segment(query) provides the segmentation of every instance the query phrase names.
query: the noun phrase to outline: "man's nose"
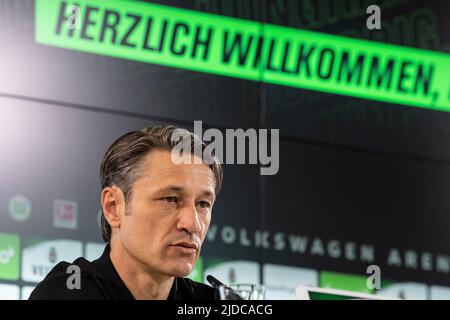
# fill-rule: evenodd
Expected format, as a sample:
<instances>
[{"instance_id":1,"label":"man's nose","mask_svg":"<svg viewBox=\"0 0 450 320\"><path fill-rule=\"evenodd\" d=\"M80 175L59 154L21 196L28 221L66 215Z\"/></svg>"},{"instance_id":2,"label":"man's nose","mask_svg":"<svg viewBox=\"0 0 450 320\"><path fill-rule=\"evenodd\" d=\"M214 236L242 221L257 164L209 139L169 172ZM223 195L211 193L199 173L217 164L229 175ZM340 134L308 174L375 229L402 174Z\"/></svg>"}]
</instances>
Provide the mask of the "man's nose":
<instances>
[{"instance_id":1,"label":"man's nose","mask_svg":"<svg viewBox=\"0 0 450 320\"><path fill-rule=\"evenodd\" d=\"M194 233L199 233L201 230L201 225L198 213L195 204L194 204L187 206L183 207L179 213L179 217L178 224L177 226L179 230L184 230L191 234Z\"/></svg>"}]
</instances>

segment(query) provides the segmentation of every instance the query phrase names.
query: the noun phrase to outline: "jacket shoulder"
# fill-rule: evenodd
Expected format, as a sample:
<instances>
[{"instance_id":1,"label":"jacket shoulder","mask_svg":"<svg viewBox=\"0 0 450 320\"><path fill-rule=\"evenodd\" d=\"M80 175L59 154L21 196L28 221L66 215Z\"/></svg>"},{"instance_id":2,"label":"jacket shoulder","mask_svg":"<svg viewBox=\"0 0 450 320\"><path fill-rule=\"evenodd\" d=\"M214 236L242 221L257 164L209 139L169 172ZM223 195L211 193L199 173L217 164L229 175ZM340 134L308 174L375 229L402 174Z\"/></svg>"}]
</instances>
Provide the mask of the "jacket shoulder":
<instances>
[{"instance_id":1,"label":"jacket shoulder","mask_svg":"<svg viewBox=\"0 0 450 320\"><path fill-rule=\"evenodd\" d=\"M38 284L31 294L29 300L78 300L103 299L99 284L99 280L94 275L94 266L90 262L83 258L79 258L72 263L73 264L64 261L57 264L48 274L43 281Z\"/></svg>"}]
</instances>

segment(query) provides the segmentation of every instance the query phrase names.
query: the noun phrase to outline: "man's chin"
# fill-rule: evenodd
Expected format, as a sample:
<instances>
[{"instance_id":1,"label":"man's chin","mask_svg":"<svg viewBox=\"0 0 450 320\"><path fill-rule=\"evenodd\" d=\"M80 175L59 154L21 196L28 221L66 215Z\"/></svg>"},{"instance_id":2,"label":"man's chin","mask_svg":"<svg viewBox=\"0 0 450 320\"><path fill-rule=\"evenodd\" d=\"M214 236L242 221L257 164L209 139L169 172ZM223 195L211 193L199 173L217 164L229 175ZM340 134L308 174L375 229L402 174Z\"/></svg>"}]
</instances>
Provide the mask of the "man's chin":
<instances>
[{"instance_id":1,"label":"man's chin","mask_svg":"<svg viewBox=\"0 0 450 320\"><path fill-rule=\"evenodd\" d=\"M169 268L168 269L168 273L172 275L172 276L181 277L185 277L189 275L192 271L194 268L195 262L179 261L175 262L175 261L171 263Z\"/></svg>"},{"instance_id":2,"label":"man's chin","mask_svg":"<svg viewBox=\"0 0 450 320\"><path fill-rule=\"evenodd\" d=\"M178 267L173 269L171 273L173 276L178 277L185 277L189 275L192 271L193 270L193 266L188 266L190 267L186 267L180 268Z\"/></svg>"}]
</instances>

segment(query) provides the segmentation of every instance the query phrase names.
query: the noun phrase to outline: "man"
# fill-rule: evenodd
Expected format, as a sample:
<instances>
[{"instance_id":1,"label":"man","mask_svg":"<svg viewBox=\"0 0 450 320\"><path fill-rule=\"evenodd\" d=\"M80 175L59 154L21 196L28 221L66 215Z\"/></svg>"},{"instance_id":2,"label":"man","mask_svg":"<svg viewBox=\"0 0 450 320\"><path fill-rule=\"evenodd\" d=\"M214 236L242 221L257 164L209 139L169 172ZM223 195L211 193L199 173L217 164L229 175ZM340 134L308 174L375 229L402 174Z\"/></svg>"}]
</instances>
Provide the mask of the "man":
<instances>
[{"instance_id":1,"label":"man","mask_svg":"<svg viewBox=\"0 0 450 320\"><path fill-rule=\"evenodd\" d=\"M64 262L59 263L33 291L29 299L199 299L213 299L217 297L216 290L209 286L184 278L192 271L197 260L211 220L211 211L222 182L222 167L213 154L207 160L196 152L195 146L201 146L201 150L205 151L206 145L190 132L170 126L164 127L151 127L144 130L127 133L114 142L104 156L101 166L102 235L107 244L103 254L98 260L90 262L83 258L78 258L71 264ZM193 147L189 163L175 164L172 151L177 144L176 135L180 130L185 133L177 137L189 138ZM73 265L81 271L79 286L70 277L75 274L71 269Z\"/></svg>"}]
</instances>

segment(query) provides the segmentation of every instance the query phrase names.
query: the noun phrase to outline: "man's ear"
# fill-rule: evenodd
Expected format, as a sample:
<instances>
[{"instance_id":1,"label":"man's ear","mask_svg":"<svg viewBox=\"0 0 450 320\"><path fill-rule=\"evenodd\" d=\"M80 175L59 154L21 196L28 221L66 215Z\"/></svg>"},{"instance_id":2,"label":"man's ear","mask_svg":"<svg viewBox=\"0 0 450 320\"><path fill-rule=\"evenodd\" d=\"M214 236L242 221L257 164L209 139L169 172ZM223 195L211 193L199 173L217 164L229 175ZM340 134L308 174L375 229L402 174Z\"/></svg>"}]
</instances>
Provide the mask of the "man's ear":
<instances>
[{"instance_id":1,"label":"man's ear","mask_svg":"<svg viewBox=\"0 0 450 320\"><path fill-rule=\"evenodd\" d=\"M123 193L120 188L115 186L107 187L102 190L101 198L101 202L103 211L105 218L108 222L112 229L120 227L121 218L124 214L125 210L125 202Z\"/></svg>"}]
</instances>

